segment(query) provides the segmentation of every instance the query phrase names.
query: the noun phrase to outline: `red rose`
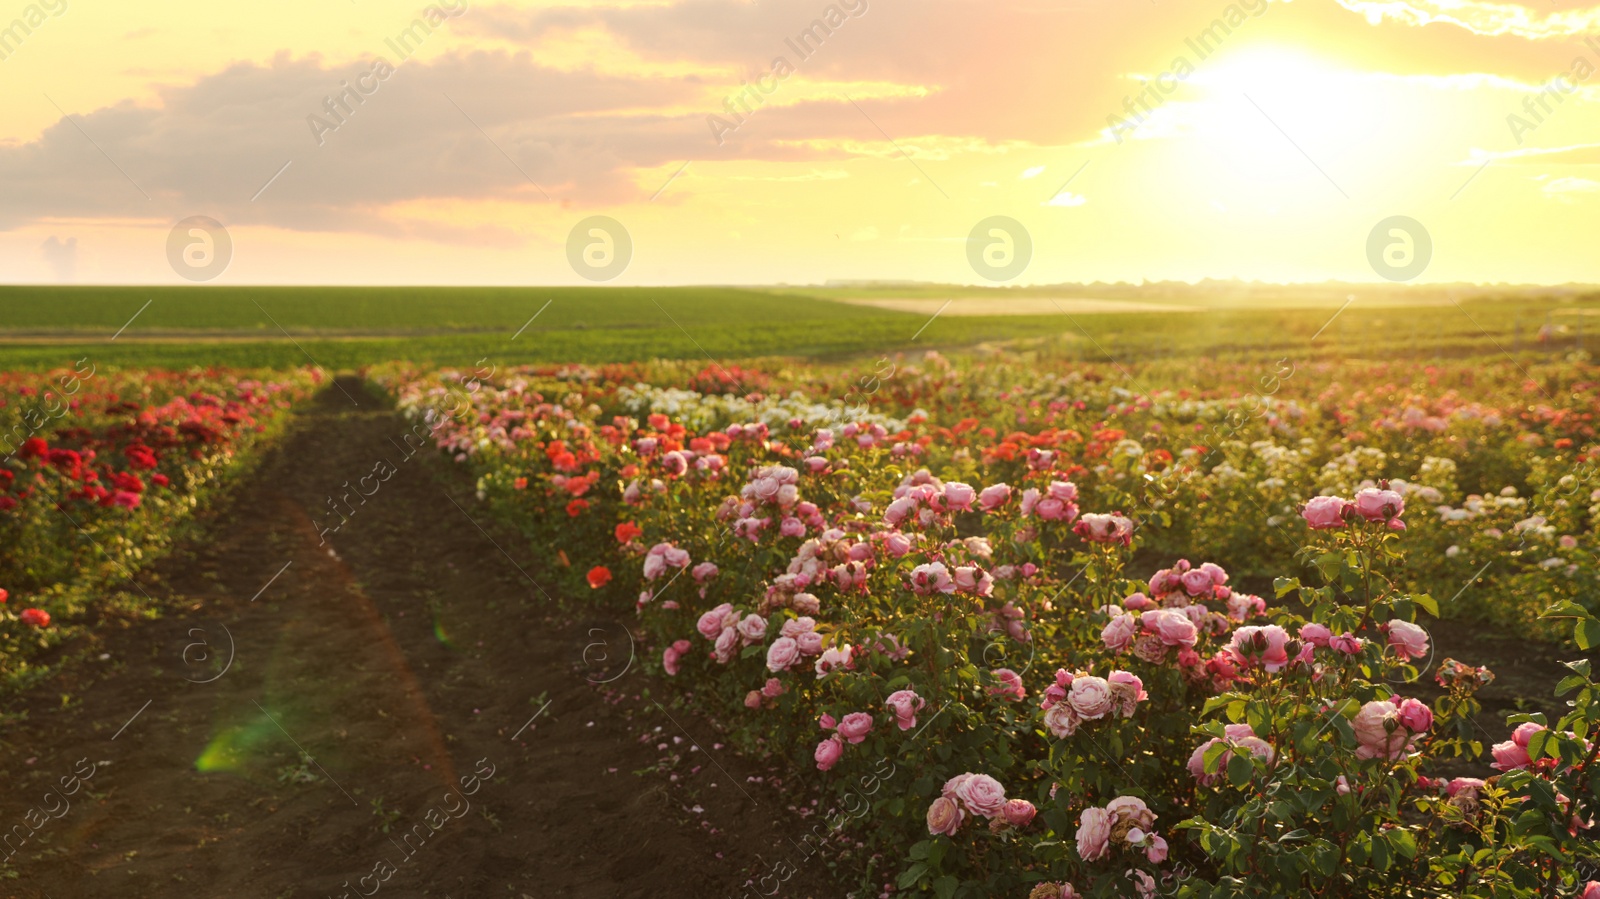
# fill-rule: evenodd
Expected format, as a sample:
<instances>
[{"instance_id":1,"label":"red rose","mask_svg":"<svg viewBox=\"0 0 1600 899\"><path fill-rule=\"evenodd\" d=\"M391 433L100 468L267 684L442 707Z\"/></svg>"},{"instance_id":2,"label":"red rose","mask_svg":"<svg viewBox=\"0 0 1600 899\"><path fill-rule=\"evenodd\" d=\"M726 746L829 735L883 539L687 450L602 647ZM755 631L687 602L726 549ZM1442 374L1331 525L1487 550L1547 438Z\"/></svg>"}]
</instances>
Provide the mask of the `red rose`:
<instances>
[{"instance_id":1,"label":"red rose","mask_svg":"<svg viewBox=\"0 0 1600 899\"><path fill-rule=\"evenodd\" d=\"M568 503L566 507L566 511L569 517L576 517L589 507L588 501L580 499L575 499Z\"/></svg>"},{"instance_id":2,"label":"red rose","mask_svg":"<svg viewBox=\"0 0 1600 899\"><path fill-rule=\"evenodd\" d=\"M23 611L20 615L20 620L27 624L40 628L48 626L50 622L50 616L47 612L35 608L31 608Z\"/></svg>"},{"instance_id":3,"label":"red rose","mask_svg":"<svg viewBox=\"0 0 1600 899\"><path fill-rule=\"evenodd\" d=\"M612 574L608 568L603 566L596 566L589 571L587 575L587 580L592 589L598 589L602 587L611 580Z\"/></svg>"},{"instance_id":4,"label":"red rose","mask_svg":"<svg viewBox=\"0 0 1600 899\"><path fill-rule=\"evenodd\" d=\"M643 534L643 532L634 522L628 521L617 525L614 532L615 537L619 543L626 543Z\"/></svg>"}]
</instances>

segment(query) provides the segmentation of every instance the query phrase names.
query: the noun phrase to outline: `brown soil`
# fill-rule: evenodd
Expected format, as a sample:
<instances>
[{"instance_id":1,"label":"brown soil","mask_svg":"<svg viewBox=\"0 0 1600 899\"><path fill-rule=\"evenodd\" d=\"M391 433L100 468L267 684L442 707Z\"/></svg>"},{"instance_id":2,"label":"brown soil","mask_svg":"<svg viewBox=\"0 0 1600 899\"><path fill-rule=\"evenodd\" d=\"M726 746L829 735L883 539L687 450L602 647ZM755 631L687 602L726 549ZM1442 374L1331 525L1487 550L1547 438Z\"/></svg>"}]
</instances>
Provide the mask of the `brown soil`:
<instances>
[{"instance_id":1,"label":"brown soil","mask_svg":"<svg viewBox=\"0 0 1600 899\"><path fill-rule=\"evenodd\" d=\"M684 711L658 708L631 652L626 620L562 618L523 540L476 509L464 474L423 453L404 458L401 421L355 380L344 381L360 408L332 388L299 413L296 429L203 523L206 535L139 576L139 583L166 611L159 620L110 620L68 651L71 657L8 709L20 718L0 742L0 778L9 786L0 821L18 851L0 865L0 895L26 897L313 897L373 894L436 897L734 896L810 827L784 798L748 777L770 773L722 749L710 724ZM834 895L820 855L782 884L779 897ZM327 502L348 493L356 511L320 546L318 524L338 522ZM382 459L396 469L364 503L351 491ZM63 778L91 767L94 773L65 799L44 797Z\"/></svg>"}]
</instances>

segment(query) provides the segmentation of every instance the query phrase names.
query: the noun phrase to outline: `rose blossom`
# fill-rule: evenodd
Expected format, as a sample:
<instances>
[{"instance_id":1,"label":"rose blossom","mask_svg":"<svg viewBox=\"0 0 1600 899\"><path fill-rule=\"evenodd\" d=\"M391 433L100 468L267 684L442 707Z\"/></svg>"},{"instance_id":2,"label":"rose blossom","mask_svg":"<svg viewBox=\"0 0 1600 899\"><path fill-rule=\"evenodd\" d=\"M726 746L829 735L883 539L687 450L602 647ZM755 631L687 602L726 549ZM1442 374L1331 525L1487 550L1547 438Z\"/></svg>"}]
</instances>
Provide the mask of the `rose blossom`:
<instances>
[{"instance_id":1,"label":"rose blossom","mask_svg":"<svg viewBox=\"0 0 1600 899\"><path fill-rule=\"evenodd\" d=\"M819 742L814 752L814 759L819 770L828 771L838 762L843 752L843 743L835 736Z\"/></svg>"},{"instance_id":2,"label":"rose blossom","mask_svg":"<svg viewBox=\"0 0 1600 899\"><path fill-rule=\"evenodd\" d=\"M1069 703L1063 701L1055 704L1045 714L1044 723L1048 731L1058 739L1064 739L1073 735L1082 721Z\"/></svg>"},{"instance_id":3,"label":"rose blossom","mask_svg":"<svg viewBox=\"0 0 1600 899\"><path fill-rule=\"evenodd\" d=\"M968 811L992 819L1002 811L1006 802L1003 785L989 775L975 774L958 784L953 791L956 797Z\"/></svg>"},{"instance_id":4,"label":"rose blossom","mask_svg":"<svg viewBox=\"0 0 1600 899\"><path fill-rule=\"evenodd\" d=\"M952 836L959 831L965 817L957 803L948 797L942 796L933 801L928 810L926 820L930 834Z\"/></svg>"},{"instance_id":5,"label":"rose blossom","mask_svg":"<svg viewBox=\"0 0 1600 899\"><path fill-rule=\"evenodd\" d=\"M1112 710L1114 699L1108 682L1102 678L1091 676L1083 676L1074 678L1066 701L1081 718L1089 720L1100 719Z\"/></svg>"},{"instance_id":6,"label":"rose blossom","mask_svg":"<svg viewBox=\"0 0 1600 899\"><path fill-rule=\"evenodd\" d=\"M1145 630L1157 637L1163 646L1193 646L1197 637L1197 629L1191 619L1180 609L1156 609L1142 612L1139 619Z\"/></svg>"},{"instance_id":7,"label":"rose blossom","mask_svg":"<svg viewBox=\"0 0 1600 899\"><path fill-rule=\"evenodd\" d=\"M871 715L863 712L858 712L845 715L838 725L838 735L854 745L863 741L873 726L873 720Z\"/></svg>"},{"instance_id":8,"label":"rose blossom","mask_svg":"<svg viewBox=\"0 0 1600 899\"><path fill-rule=\"evenodd\" d=\"M944 485L943 498L947 506L953 510L970 510L976 494L974 488L966 484L958 482L949 482Z\"/></svg>"},{"instance_id":9,"label":"rose blossom","mask_svg":"<svg viewBox=\"0 0 1600 899\"><path fill-rule=\"evenodd\" d=\"M1356 493L1353 503L1356 512L1369 522L1388 522L1399 518L1404 513L1404 499L1398 492L1386 489L1366 488Z\"/></svg>"},{"instance_id":10,"label":"rose blossom","mask_svg":"<svg viewBox=\"0 0 1600 899\"><path fill-rule=\"evenodd\" d=\"M1309 623L1301 627L1299 634L1301 641L1319 647L1328 647L1332 636L1331 630L1323 625L1315 623Z\"/></svg>"},{"instance_id":11,"label":"rose blossom","mask_svg":"<svg viewBox=\"0 0 1600 899\"><path fill-rule=\"evenodd\" d=\"M772 643L768 650L767 657L767 667L774 672L781 672L791 667L798 661L800 654L799 646L794 638L787 637L781 637Z\"/></svg>"},{"instance_id":12,"label":"rose blossom","mask_svg":"<svg viewBox=\"0 0 1600 899\"><path fill-rule=\"evenodd\" d=\"M1031 802L1021 799L1010 799L1006 803L1002 811L1005 821L1012 826L1020 828L1026 827L1032 821L1036 814L1036 809Z\"/></svg>"},{"instance_id":13,"label":"rose blossom","mask_svg":"<svg viewBox=\"0 0 1600 899\"><path fill-rule=\"evenodd\" d=\"M729 614L733 611L730 603L723 603L700 617L697 623L697 631L708 640L716 640L726 626Z\"/></svg>"},{"instance_id":14,"label":"rose blossom","mask_svg":"<svg viewBox=\"0 0 1600 899\"><path fill-rule=\"evenodd\" d=\"M1137 619L1132 614L1122 614L1112 618L1102 631L1101 638L1107 648L1114 652L1121 652L1127 649L1138 629Z\"/></svg>"},{"instance_id":15,"label":"rose blossom","mask_svg":"<svg viewBox=\"0 0 1600 899\"><path fill-rule=\"evenodd\" d=\"M1336 529L1344 526L1343 514L1348 502L1342 498L1335 496L1318 496L1307 501L1300 512L1310 528L1316 530Z\"/></svg>"},{"instance_id":16,"label":"rose blossom","mask_svg":"<svg viewBox=\"0 0 1600 899\"><path fill-rule=\"evenodd\" d=\"M1004 483L999 483L986 488L979 494L978 501L982 510L986 512L992 512L998 509L1009 501L1011 494L1011 487Z\"/></svg>"},{"instance_id":17,"label":"rose blossom","mask_svg":"<svg viewBox=\"0 0 1600 899\"><path fill-rule=\"evenodd\" d=\"M741 637L748 643L757 643L764 639L767 629L767 621L756 614L751 613L738 623L737 629Z\"/></svg>"},{"instance_id":18,"label":"rose blossom","mask_svg":"<svg viewBox=\"0 0 1600 899\"><path fill-rule=\"evenodd\" d=\"M1402 658L1415 659L1427 655L1429 640L1426 630L1416 624L1400 620L1391 620L1384 626L1388 633L1388 644L1396 649Z\"/></svg>"},{"instance_id":19,"label":"rose blossom","mask_svg":"<svg viewBox=\"0 0 1600 899\"><path fill-rule=\"evenodd\" d=\"M998 684L988 689L989 693L1007 701L1021 701L1026 695L1025 687L1020 676L1014 670L1002 668L993 671Z\"/></svg>"},{"instance_id":20,"label":"rose blossom","mask_svg":"<svg viewBox=\"0 0 1600 899\"><path fill-rule=\"evenodd\" d=\"M1091 807L1086 809L1081 813L1076 834L1077 851L1084 861L1095 861L1105 856L1109 848L1111 825L1110 815L1104 809Z\"/></svg>"},{"instance_id":21,"label":"rose blossom","mask_svg":"<svg viewBox=\"0 0 1600 899\"><path fill-rule=\"evenodd\" d=\"M925 705L925 700L912 690L904 689L891 694L885 701L886 706L894 716L899 729L903 731L908 730L916 725L916 715Z\"/></svg>"},{"instance_id":22,"label":"rose blossom","mask_svg":"<svg viewBox=\"0 0 1600 899\"><path fill-rule=\"evenodd\" d=\"M1107 679L1112 694L1117 706L1117 713L1123 717L1130 717L1136 709L1138 702L1148 699L1148 694L1143 688L1141 679L1129 672L1118 670L1111 673Z\"/></svg>"}]
</instances>

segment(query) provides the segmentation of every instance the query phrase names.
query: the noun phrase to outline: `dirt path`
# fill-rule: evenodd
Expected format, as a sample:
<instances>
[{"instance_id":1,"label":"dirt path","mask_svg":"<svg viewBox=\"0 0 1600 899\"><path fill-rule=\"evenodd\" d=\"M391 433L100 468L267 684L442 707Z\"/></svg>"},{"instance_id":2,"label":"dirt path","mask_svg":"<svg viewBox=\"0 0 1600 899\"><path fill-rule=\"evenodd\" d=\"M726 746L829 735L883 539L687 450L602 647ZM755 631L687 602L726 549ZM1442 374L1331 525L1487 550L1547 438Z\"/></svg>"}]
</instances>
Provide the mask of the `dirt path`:
<instances>
[{"instance_id":1,"label":"dirt path","mask_svg":"<svg viewBox=\"0 0 1600 899\"><path fill-rule=\"evenodd\" d=\"M298 415L298 427L206 522L206 535L139 577L139 585L169 609L159 621L113 622L95 632L87 663L65 666L16 701L0 747L0 775L7 784L0 822L16 852L0 868L0 895L28 897L306 897L376 895L446 897L732 896L810 824L748 776L767 774L722 749L709 725L682 712L664 713L642 695L650 681L625 665L630 639L621 622L559 620L520 539L474 508L469 481L425 452L405 458L402 422L352 379L342 384L361 404L330 388ZM825 885L820 857L780 886L779 897L839 895ZM321 544L318 525L338 522L328 503L349 493L355 512ZM685 757L675 779L657 768L672 753ZM388 479L368 478L364 504L352 490L376 470Z\"/></svg>"}]
</instances>

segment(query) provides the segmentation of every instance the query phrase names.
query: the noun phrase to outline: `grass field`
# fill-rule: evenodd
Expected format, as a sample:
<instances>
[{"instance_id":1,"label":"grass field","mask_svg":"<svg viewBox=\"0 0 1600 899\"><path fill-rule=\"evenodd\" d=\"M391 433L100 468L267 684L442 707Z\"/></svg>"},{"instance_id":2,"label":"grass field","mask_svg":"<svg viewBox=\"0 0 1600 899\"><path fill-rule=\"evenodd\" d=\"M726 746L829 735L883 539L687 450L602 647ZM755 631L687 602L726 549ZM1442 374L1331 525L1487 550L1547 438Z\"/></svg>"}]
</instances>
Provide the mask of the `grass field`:
<instances>
[{"instance_id":1,"label":"grass field","mask_svg":"<svg viewBox=\"0 0 1600 899\"><path fill-rule=\"evenodd\" d=\"M1044 350L1086 360L1117 360L1176 355L1236 356L1289 352L1304 356L1445 356L1558 354L1593 346L1600 294L1558 290L1456 300L1446 291L1330 287L1284 289L1262 297L1220 290L1209 304L1205 288L1108 286L1091 306L1064 301L1040 315L1040 298L1066 296L1062 290L992 290L889 285L884 287L768 290L728 288L560 288L0 287L0 368L50 368L87 356L102 365L182 367L213 364L282 367L312 363L340 370L395 359L440 364L555 362L597 363L652 358L726 359L781 356L832 358L990 343ZM860 304L896 298L911 299L900 308ZM960 300L958 314L942 314L942 298Z\"/></svg>"}]
</instances>

